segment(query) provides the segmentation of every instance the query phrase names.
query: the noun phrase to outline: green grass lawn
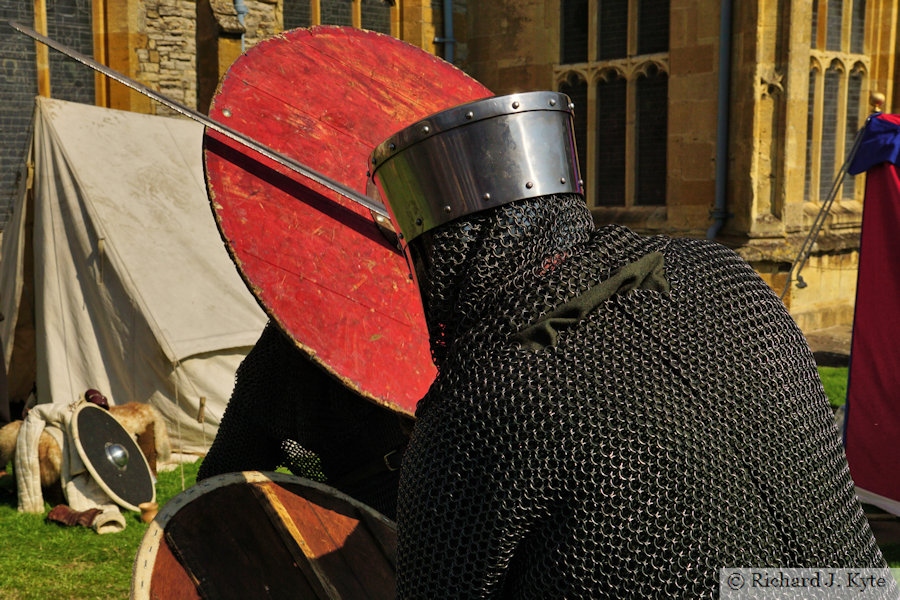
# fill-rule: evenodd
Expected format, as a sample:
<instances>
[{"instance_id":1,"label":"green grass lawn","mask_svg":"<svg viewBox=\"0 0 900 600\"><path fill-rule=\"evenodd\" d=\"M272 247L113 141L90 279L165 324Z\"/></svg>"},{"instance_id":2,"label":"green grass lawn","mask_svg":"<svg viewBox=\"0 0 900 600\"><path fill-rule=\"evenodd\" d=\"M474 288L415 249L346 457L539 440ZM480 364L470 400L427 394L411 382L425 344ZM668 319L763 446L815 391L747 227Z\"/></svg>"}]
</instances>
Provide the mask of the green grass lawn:
<instances>
[{"instance_id":1,"label":"green grass lawn","mask_svg":"<svg viewBox=\"0 0 900 600\"><path fill-rule=\"evenodd\" d=\"M881 550L888 564L892 568L900 568L900 543L899 543L882 546Z\"/></svg>"},{"instance_id":2,"label":"green grass lawn","mask_svg":"<svg viewBox=\"0 0 900 600\"><path fill-rule=\"evenodd\" d=\"M94 599L125 599L129 594L133 559L147 526L141 522L138 513L123 511L127 524L125 530L118 533L99 535L92 530L80 527L64 527L45 521L45 515L18 514L14 475L0 477L0 596L1 600ZM160 506L182 491L181 468L159 474L157 486L157 500ZM194 483L199 464L184 464L184 478L186 488Z\"/></svg>"},{"instance_id":3,"label":"green grass lawn","mask_svg":"<svg viewBox=\"0 0 900 600\"><path fill-rule=\"evenodd\" d=\"M848 367L824 367L820 366L818 369L827 396L832 407L836 408L844 405L846 400L847 393L848 371Z\"/></svg>"},{"instance_id":4,"label":"green grass lawn","mask_svg":"<svg viewBox=\"0 0 900 600\"><path fill-rule=\"evenodd\" d=\"M125 512L128 527L121 533L99 535L88 529L77 527L68 528L46 522L43 515L18 514L14 477L10 474L0 478L0 600L89 599L124 599L129 593L133 559L147 526L139 520L137 513ZM825 388L832 406L841 406L845 401L847 369L821 367L820 371ZM161 507L183 489L181 469L158 474L157 498ZM900 543L881 548L891 566L900 568ZM199 464L184 464L184 484L187 488L194 483Z\"/></svg>"}]
</instances>

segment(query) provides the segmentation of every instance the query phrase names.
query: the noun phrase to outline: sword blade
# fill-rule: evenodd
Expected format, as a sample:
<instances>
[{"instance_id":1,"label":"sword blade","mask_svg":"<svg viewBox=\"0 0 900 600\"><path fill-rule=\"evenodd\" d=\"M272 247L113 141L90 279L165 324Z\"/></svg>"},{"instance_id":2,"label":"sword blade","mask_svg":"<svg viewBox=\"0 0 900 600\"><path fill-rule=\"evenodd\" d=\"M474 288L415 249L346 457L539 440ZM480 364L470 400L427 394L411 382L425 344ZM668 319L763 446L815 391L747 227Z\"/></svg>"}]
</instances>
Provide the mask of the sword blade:
<instances>
[{"instance_id":1,"label":"sword blade","mask_svg":"<svg viewBox=\"0 0 900 600\"><path fill-rule=\"evenodd\" d=\"M14 29L55 50L189 118L195 120L287 168L307 178L385 218L389 217L384 205L375 201L351 188L315 170L284 154L272 149L237 131L169 98L114 70L29 28L10 20L8 24Z\"/></svg>"}]
</instances>

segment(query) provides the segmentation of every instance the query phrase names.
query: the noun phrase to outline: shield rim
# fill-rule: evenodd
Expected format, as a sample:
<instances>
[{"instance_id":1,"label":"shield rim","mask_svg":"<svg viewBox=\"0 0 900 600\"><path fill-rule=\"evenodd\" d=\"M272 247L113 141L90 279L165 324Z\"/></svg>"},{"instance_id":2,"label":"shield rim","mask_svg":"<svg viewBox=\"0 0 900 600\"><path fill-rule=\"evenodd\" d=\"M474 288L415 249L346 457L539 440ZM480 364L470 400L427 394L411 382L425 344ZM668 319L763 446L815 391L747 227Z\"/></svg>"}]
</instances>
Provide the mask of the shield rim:
<instances>
[{"instance_id":1,"label":"shield rim","mask_svg":"<svg viewBox=\"0 0 900 600\"><path fill-rule=\"evenodd\" d=\"M113 491L110 487L100 476L83 449L80 434L78 428L78 417L84 409L96 409L110 417L124 433L131 445L129 457L133 456L132 448L139 455L146 470L147 475L151 482L152 497L144 502L154 502L156 498L156 487L149 464L143 453L132 438L131 435L113 415L100 407L89 403L82 403L74 412L71 419L71 432L75 447L86 469L104 492L117 504L131 511L140 512L140 508L126 501Z\"/></svg>"}]
</instances>

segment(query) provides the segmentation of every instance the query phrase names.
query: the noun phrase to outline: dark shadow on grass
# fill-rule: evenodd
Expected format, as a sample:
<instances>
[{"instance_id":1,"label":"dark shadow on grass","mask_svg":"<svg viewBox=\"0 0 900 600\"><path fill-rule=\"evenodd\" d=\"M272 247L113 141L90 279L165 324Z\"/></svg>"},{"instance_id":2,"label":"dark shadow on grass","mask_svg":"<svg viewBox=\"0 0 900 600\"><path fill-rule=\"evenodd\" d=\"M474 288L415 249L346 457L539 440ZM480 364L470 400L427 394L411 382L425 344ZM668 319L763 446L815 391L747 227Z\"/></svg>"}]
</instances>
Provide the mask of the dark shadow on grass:
<instances>
[{"instance_id":1,"label":"dark shadow on grass","mask_svg":"<svg viewBox=\"0 0 900 600\"><path fill-rule=\"evenodd\" d=\"M16 488L15 476L10 470L4 475L0 477L0 505L4 506L8 506L13 509L17 509L18 503Z\"/></svg>"},{"instance_id":2,"label":"dark shadow on grass","mask_svg":"<svg viewBox=\"0 0 900 600\"><path fill-rule=\"evenodd\" d=\"M895 544L889 544L881 547L881 549L885 559L889 565L896 567L900 566L900 542Z\"/></svg>"}]
</instances>

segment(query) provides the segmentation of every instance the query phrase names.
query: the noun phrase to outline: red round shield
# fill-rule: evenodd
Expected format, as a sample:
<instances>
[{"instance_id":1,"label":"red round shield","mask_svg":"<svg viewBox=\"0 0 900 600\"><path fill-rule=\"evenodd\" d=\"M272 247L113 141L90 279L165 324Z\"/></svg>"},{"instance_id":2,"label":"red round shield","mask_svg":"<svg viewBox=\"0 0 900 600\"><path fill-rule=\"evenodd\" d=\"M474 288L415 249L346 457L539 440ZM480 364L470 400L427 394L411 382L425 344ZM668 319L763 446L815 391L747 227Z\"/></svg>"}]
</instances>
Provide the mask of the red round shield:
<instances>
[{"instance_id":1,"label":"red round shield","mask_svg":"<svg viewBox=\"0 0 900 600\"><path fill-rule=\"evenodd\" d=\"M307 353L350 388L383 405L410 415L435 376L421 302L405 260L367 209L209 129L204 140L208 192L222 236L242 276L266 312ZM290 31L252 47L229 68L213 101L209 116L330 178L364 194L366 190L368 159L375 146L397 131L435 112L492 95L486 88L451 65L415 47L385 35L352 28L320 27Z\"/></svg>"}]
</instances>

